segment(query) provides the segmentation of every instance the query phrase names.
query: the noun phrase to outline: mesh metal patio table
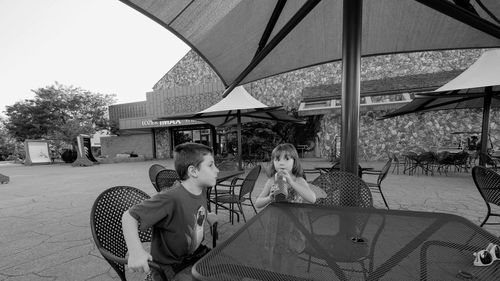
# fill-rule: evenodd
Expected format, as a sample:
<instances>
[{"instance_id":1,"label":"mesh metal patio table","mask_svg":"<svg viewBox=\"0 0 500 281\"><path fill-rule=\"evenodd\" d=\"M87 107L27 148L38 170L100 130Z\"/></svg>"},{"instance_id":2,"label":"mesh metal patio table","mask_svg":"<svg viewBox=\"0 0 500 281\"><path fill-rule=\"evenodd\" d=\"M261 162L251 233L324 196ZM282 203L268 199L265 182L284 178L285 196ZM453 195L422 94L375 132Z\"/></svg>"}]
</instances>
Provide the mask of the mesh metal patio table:
<instances>
[{"instance_id":1,"label":"mesh metal patio table","mask_svg":"<svg viewBox=\"0 0 500 281\"><path fill-rule=\"evenodd\" d=\"M478 267L473 265L474 257L473 253L486 247L490 243L500 243L499 239L466 219L452 214L361 208L322 206L306 204L275 203L268 206L243 226L232 236L195 264L192 270L193 276L198 280L454 280L500 280L500 261L495 261L491 266Z\"/></svg>"}]
</instances>

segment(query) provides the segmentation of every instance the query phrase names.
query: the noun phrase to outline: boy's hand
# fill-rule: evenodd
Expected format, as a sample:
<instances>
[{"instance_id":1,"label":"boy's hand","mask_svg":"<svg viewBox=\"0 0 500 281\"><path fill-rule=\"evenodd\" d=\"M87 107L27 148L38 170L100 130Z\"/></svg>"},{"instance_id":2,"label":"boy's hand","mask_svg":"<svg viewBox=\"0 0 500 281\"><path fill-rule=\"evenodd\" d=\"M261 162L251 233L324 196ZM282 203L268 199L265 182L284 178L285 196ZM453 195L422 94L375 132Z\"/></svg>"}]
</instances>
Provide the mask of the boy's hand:
<instances>
[{"instance_id":1,"label":"boy's hand","mask_svg":"<svg viewBox=\"0 0 500 281\"><path fill-rule=\"evenodd\" d=\"M143 249L134 252L130 252L129 254L128 261L128 268L133 272L143 272L148 273L150 270L148 263L148 261L152 261L152 256L147 252Z\"/></svg>"},{"instance_id":2,"label":"boy's hand","mask_svg":"<svg viewBox=\"0 0 500 281\"><path fill-rule=\"evenodd\" d=\"M221 216L217 214L216 214L213 212L209 212L207 215L207 222L211 225L213 225L214 222L218 222L221 221Z\"/></svg>"}]
</instances>

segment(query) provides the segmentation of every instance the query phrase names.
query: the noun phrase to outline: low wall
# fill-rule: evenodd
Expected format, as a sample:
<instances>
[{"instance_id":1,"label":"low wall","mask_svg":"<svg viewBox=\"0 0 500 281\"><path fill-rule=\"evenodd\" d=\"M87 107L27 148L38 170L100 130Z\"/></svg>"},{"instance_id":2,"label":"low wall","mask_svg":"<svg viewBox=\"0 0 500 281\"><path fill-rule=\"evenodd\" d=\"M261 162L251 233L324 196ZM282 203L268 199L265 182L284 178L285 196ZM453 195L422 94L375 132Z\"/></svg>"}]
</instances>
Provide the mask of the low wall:
<instances>
[{"instance_id":1,"label":"low wall","mask_svg":"<svg viewBox=\"0 0 500 281\"><path fill-rule=\"evenodd\" d=\"M149 133L147 134L124 135L118 136L107 136L101 137L101 154L103 157L114 158L118 154L127 154L134 153L147 159L153 159L153 143L152 134Z\"/></svg>"}]
</instances>

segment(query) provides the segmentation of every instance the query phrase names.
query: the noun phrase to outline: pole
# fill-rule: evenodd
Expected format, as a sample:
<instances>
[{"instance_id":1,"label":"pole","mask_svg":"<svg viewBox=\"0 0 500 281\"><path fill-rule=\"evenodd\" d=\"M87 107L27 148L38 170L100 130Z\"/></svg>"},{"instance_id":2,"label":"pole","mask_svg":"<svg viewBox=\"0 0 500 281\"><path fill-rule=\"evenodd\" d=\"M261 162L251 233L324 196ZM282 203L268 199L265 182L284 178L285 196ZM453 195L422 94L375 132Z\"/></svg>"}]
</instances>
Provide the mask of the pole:
<instances>
[{"instance_id":1,"label":"pole","mask_svg":"<svg viewBox=\"0 0 500 281\"><path fill-rule=\"evenodd\" d=\"M342 123L340 169L354 174L358 176L358 155L359 121L360 91L361 38L362 20L362 0L343 0L343 35L342 50L343 56L342 67L343 71L342 78ZM340 189L340 204L346 206L355 206L359 195L359 190L355 190L346 186Z\"/></svg>"},{"instance_id":2,"label":"pole","mask_svg":"<svg viewBox=\"0 0 500 281\"><path fill-rule=\"evenodd\" d=\"M492 86L485 87L485 89L487 95L484 97L483 112L482 122L481 141L480 154L479 161L479 165L484 166L485 166L486 159L484 159L483 154L487 153L488 138L489 132L489 121L491 105L492 95Z\"/></svg>"},{"instance_id":3,"label":"pole","mask_svg":"<svg viewBox=\"0 0 500 281\"><path fill-rule=\"evenodd\" d=\"M242 128L241 123L241 112L239 109L237 112L237 130L238 148L238 168L239 170L243 170L242 165L242 139L241 132Z\"/></svg>"},{"instance_id":4,"label":"pole","mask_svg":"<svg viewBox=\"0 0 500 281\"><path fill-rule=\"evenodd\" d=\"M359 116L360 96L360 76L361 54L362 5L362 0L344 0L343 7L343 59L342 66L343 70L342 79L342 119L341 152L341 169L357 175L358 171Z\"/></svg>"}]
</instances>

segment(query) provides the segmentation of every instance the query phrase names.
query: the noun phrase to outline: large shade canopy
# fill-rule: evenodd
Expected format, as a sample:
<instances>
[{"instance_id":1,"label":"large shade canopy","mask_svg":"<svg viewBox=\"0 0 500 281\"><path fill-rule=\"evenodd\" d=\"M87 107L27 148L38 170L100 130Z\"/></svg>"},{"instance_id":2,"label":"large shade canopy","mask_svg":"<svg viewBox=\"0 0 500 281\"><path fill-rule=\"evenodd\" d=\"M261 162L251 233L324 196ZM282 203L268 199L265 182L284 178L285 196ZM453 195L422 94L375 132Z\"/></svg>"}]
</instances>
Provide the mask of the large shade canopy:
<instances>
[{"instance_id":1,"label":"large shade canopy","mask_svg":"<svg viewBox=\"0 0 500 281\"><path fill-rule=\"evenodd\" d=\"M342 130L341 168L356 173L358 163L360 56L429 50L500 47L500 29L497 18L500 14L500 0L480 0L481 5L471 1L427 0L275 0L201 0L197 1L179 0L121 0L125 3L154 20L181 38L209 63L227 87L226 93L230 92L235 86L296 69L337 60L343 59Z\"/></svg>"},{"instance_id":2,"label":"large shade canopy","mask_svg":"<svg viewBox=\"0 0 500 281\"><path fill-rule=\"evenodd\" d=\"M262 50L268 47L272 49L238 84L243 84L277 74L309 66L342 59L343 0L308 1L302 0L279 1L273 0L199 0L195 1L179 0L121 0L171 31L193 48L212 66L226 85L233 84ZM496 22L472 0L472 4L483 20L474 24L495 33L497 38L452 17L456 16L468 20L459 13L464 10L447 0L430 0L426 1L404 0L364 0L362 10L362 37L361 56L371 55L429 50L468 48L486 48L500 45L500 32ZM500 0L481 0L493 15L500 17ZM277 40L278 36L285 36L281 42L272 48L270 44L272 40ZM451 16L447 16L433 9L445 10Z\"/></svg>"},{"instance_id":3,"label":"large shade canopy","mask_svg":"<svg viewBox=\"0 0 500 281\"><path fill-rule=\"evenodd\" d=\"M400 108L381 117L383 119L413 113L424 111L430 111L452 109L483 108L483 117L481 139L481 152L485 153L487 149L487 145L489 125L489 113L491 107L500 107L500 50L491 50L485 52L479 59L460 75L435 91L434 92L422 93L416 95L413 101Z\"/></svg>"},{"instance_id":4,"label":"large shade canopy","mask_svg":"<svg viewBox=\"0 0 500 281\"><path fill-rule=\"evenodd\" d=\"M192 119L205 122L217 127L237 125L238 151L239 168L242 169L241 156L242 149L241 130L241 124L253 122L289 122L303 124L304 122L291 116L281 107L270 107L253 98L242 86L238 86L224 98L217 103L206 109L196 113L169 116L160 118L158 120Z\"/></svg>"}]
</instances>

